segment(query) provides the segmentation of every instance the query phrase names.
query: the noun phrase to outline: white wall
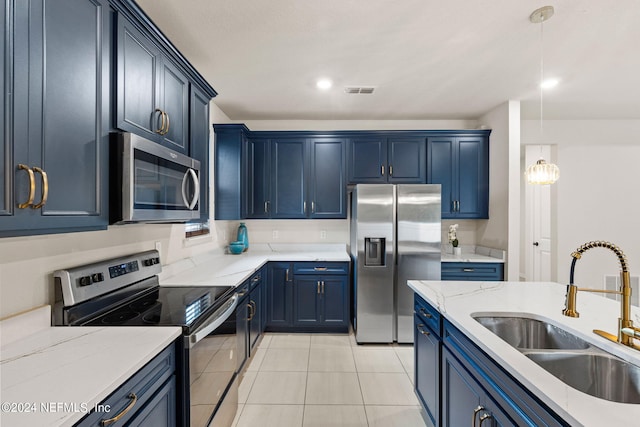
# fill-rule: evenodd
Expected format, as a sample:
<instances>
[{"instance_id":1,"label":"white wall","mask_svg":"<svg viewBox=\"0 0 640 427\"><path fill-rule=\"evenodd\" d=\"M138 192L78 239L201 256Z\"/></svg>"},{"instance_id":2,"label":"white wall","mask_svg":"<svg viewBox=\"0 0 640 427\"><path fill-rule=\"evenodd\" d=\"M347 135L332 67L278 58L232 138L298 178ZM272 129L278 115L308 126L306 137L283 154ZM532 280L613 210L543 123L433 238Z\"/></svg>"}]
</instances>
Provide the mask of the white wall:
<instances>
[{"instance_id":1,"label":"white wall","mask_svg":"<svg viewBox=\"0 0 640 427\"><path fill-rule=\"evenodd\" d=\"M520 106L518 101L508 101L489 112L479 119L479 123L492 129L489 148L490 156L489 163L490 167L489 186L489 220L478 221L476 241L478 245L488 247L507 250L507 262L505 266L505 277L509 280L519 280L519 229L520 219L519 198L520 188L519 177L520 161L519 157L520 135ZM515 166L511 164L517 159Z\"/></svg>"},{"instance_id":2,"label":"white wall","mask_svg":"<svg viewBox=\"0 0 640 427\"><path fill-rule=\"evenodd\" d=\"M632 277L640 275L640 120L570 120L564 121L544 120L544 141L540 136L539 121L522 121L522 139L524 144L557 144L557 164L560 169L560 178L556 184L557 238L558 251L557 258L557 280L564 283L569 281L570 253L583 243L593 240L607 240L616 244L626 253ZM604 249L592 249L579 260L576 267L576 282L585 287L602 287L603 275L618 275L619 268L614 254Z\"/></svg>"},{"instance_id":3,"label":"white wall","mask_svg":"<svg viewBox=\"0 0 640 427\"><path fill-rule=\"evenodd\" d=\"M477 121L473 120L248 120L239 122L243 123L251 130L321 130L416 130L455 129L475 129L477 125Z\"/></svg>"}]
</instances>

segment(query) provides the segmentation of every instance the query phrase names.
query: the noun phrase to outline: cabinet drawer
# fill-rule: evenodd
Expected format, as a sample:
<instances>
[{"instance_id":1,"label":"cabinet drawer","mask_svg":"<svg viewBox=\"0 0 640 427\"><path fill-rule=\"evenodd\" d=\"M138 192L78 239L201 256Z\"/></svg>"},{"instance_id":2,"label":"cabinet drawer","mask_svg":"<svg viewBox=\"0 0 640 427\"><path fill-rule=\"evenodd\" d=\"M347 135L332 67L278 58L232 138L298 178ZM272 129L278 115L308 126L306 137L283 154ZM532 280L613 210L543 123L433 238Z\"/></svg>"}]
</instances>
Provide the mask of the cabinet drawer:
<instances>
[{"instance_id":1,"label":"cabinet drawer","mask_svg":"<svg viewBox=\"0 0 640 427\"><path fill-rule=\"evenodd\" d=\"M127 423L154 395L167 380L173 376L175 369L175 346L171 344L150 362L135 374L100 404L105 408L109 408L109 412L96 411L91 413L76 425L81 427L102 426L101 421L114 417L125 410L132 400L129 396L135 394L137 400L135 404L121 419L109 426L121 426Z\"/></svg>"},{"instance_id":2,"label":"cabinet drawer","mask_svg":"<svg viewBox=\"0 0 640 427\"><path fill-rule=\"evenodd\" d=\"M318 275L338 274L345 275L349 273L349 263L341 262L303 262L301 263L294 263L294 275L305 275L309 274Z\"/></svg>"},{"instance_id":3,"label":"cabinet drawer","mask_svg":"<svg viewBox=\"0 0 640 427\"><path fill-rule=\"evenodd\" d=\"M455 262L445 262L441 264L441 276L442 280L483 280L498 281L503 280L503 263L477 263Z\"/></svg>"},{"instance_id":4,"label":"cabinet drawer","mask_svg":"<svg viewBox=\"0 0 640 427\"><path fill-rule=\"evenodd\" d=\"M414 302L414 309L416 316L430 328L436 335L441 336L441 316L439 312L433 307L419 296L415 293Z\"/></svg>"}]
</instances>

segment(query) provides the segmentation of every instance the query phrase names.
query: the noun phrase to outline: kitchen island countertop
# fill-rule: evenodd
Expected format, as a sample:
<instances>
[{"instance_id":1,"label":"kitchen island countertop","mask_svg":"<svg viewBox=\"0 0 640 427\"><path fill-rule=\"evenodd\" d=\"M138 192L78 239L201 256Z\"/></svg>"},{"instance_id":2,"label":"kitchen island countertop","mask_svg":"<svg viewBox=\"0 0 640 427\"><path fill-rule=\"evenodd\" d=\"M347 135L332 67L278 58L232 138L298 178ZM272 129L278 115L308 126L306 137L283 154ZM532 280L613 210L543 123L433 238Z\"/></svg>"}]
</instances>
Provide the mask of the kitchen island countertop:
<instances>
[{"instance_id":1,"label":"kitchen island countertop","mask_svg":"<svg viewBox=\"0 0 640 427\"><path fill-rule=\"evenodd\" d=\"M601 296L579 292L577 306L580 318L570 318L562 315L566 286L558 283L440 281L409 281L408 285L419 295L438 310L453 325L470 338L487 354L524 386L571 425L598 426L610 425L625 426L640 419L640 404L623 404L596 398L573 389L542 368L480 324L472 316L481 314L488 315L505 312L546 321L561 327L592 344L640 367L640 352L609 341L594 334L593 328L615 333L620 310L620 303ZM640 309L632 306L632 318L636 324L640 324Z\"/></svg>"}]
</instances>

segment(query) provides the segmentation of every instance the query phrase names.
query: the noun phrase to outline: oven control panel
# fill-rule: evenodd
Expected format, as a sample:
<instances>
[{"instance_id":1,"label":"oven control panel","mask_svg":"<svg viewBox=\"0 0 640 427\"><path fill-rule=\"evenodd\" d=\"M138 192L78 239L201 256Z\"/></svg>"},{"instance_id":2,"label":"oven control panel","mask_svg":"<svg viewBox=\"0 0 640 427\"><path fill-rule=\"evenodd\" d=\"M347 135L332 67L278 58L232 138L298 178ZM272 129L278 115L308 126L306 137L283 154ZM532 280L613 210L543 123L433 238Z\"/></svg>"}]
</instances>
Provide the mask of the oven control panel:
<instances>
[{"instance_id":1,"label":"oven control panel","mask_svg":"<svg viewBox=\"0 0 640 427\"><path fill-rule=\"evenodd\" d=\"M56 302L60 301L66 308L88 300L105 295L155 277L157 283L157 276L162 270L159 253L156 249L124 256L105 260L63 270L58 270L53 273L56 290Z\"/></svg>"},{"instance_id":2,"label":"oven control panel","mask_svg":"<svg viewBox=\"0 0 640 427\"><path fill-rule=\"evenodd\" d=\"M110 278L118 277L129 273L134 272L139 270L138 261L137 260L129 262L120 264L108 267Z\"/></svg>"}]
</instances>

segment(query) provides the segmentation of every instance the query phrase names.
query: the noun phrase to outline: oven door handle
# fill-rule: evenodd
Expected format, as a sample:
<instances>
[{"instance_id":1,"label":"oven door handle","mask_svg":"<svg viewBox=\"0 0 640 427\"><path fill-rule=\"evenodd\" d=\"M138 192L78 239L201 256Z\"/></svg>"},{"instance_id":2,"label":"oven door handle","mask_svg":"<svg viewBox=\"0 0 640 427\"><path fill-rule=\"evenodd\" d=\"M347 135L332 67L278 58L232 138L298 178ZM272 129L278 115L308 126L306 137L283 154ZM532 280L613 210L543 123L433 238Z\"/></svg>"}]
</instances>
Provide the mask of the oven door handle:
<instances>
[{"instance_id":1,"label":"oven door handle","mask_svg":"<svg viewBox=\"0 0 640 427\"><path fill-rule=\"evenodd\" d=\"M234 312L238 304L238 294L236 293L219 309L211 316L209 320L188 337L189 348L191 348L201 340L207 336L225 322Z\"/></svg>"}]
</instances>

